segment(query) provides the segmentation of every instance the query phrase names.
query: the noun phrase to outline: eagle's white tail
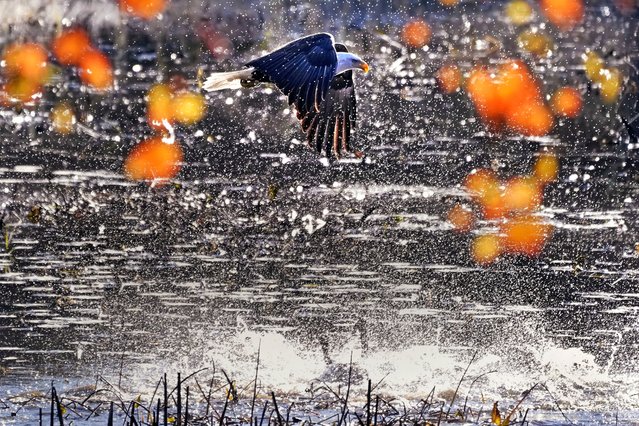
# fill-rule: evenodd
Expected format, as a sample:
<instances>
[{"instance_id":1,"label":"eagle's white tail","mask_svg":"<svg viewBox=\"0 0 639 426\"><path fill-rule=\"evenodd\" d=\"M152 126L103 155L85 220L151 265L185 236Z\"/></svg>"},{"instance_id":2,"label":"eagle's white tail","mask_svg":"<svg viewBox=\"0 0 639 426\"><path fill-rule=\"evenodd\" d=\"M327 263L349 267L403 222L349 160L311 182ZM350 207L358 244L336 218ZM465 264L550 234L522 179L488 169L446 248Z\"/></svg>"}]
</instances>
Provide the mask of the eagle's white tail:
<instances>
[{"instance_id":1,"label":"eagle's white tail","mask_svg":"<svg viewBox=\"0 0 639 426\"><path fill-rule=\"evenodd\" d=\"M227 72L220 72L212 73L206 80L203 85L203 89L210 91L214 91L226 89L237 89L241 88L241 80L248 80L251 78L254 68L247 68L242 70Z\"/></svg>"}]
</instances>

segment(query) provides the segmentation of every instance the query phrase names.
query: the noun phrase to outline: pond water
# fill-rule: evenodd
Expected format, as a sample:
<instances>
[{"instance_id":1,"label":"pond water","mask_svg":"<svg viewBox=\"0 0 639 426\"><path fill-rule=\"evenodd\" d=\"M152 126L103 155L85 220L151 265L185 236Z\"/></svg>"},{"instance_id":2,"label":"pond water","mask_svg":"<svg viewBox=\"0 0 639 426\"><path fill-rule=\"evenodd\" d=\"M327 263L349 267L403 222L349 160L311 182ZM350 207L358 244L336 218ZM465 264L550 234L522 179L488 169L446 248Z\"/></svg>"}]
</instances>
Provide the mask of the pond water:
<instances>
[{"instance_id":1,"label":"pond water","mask_svg":"<svg viewBox=\"0 0 639 426\"><path fill-rule=\"evenodd\" d=\"M207 94L208 114L196 127L176 129L186 157L179 176L166 185L128 181L121 167L134 143L150 133L144 120L145 92L161 73L153 45L118 59L121 82L113 94L86 93L73 81L61 81L34 110L2 110L0 188L4 242L0 255L0 422L35 423L38 407L48 410L47 393L52 380L61 395L107 381L131 400L142 394L147 399L164 373L197 374L203 384L213 376L223 386L222 368L250 398L259 347L259 394L281 394L284 401L303 400L324 384L346 384L352 358L353 406L365 405L367 378L380 385L375 391L417 405L434 390L435 400L449 402L463 376L456 405L468 395L468 405L485 420L496 400L503 412L516 405L525 390L542 383L521 405L530 424L639 424L639 357L638 143L618 117L631 121L635 113L634 72L628 59L636 52L636 20L606 13L605 3L590 6L583 31L556 35L555 55L534 64L548 89L569 81L584 89L586 105L581 118L561 121L547 137L487 134L465 93L442 96L432 74L456 49L462 69L471 70L475 58L500 59L479 48L489 27L504 35L510 31L496 7L469 6L468 15L433 11L434 38L429 51L408 51L388 36L364 29L336 32L371 64L372 73L358 76L359 124L353 144L365 157L328 160L309 150L281 95L267 88ZM496 229L496 223L482 220L471 235L455 232L446 215L457 202L471 203L462 183L471 170L491 168L504 177L527 173L543 150L557 152L561 164L558 181L547 185L539 214L554 230L540 257L506 256L487 266L476 265L469 250L474 235ZM587 85L580 60L586 46L596 46L630 78L621 101L612 107L595 102L598 93ZM257 45L218 65L188 50L189 37L161 31L158 46L173 46L186 57L161 66L181 70L194 82L197 67L230 69L259 53ZM71 136L55 136L49 129L46 111L61 92L81 110L78 130ZM135 22L100 33L101 46L108 50L122 30L134 41L145 29ZM11 417L30 394L37 398ZM270 40L271 48L297 34ZM316 420L328 413L314 406ZM223 402L225 389L215 395Z\"/></svg>"}]
</instances>

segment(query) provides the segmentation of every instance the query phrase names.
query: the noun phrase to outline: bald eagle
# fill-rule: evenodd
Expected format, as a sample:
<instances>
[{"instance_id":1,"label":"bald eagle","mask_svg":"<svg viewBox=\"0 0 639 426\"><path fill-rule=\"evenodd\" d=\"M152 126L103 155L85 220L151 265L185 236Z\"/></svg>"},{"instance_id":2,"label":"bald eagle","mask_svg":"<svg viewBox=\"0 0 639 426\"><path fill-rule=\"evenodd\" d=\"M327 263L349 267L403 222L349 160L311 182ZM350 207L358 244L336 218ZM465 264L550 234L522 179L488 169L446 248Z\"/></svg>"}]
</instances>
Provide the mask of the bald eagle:
<instances>
[{"instance_id":1,"label":"bald eagle","mask_svg":"<svg viewBox=\"0 0 639 426\"><path fill-rule=\"evenodd\" d=\"M248 62L245 69L237 71L213 73L205 81L203 88L208 91L246 87L253 87L261 83L272 83L284 94L288 97L288 104L294 106L309 146L319 153L332 151L337 158L350 150L350 133L356 119L356 98L352 70L360 69L368 73L369 66L359 57L350 53L344 45L335 43L332 35L325 33L319 33L295 40L268 54Z\"/></svg>"}]
</instances>

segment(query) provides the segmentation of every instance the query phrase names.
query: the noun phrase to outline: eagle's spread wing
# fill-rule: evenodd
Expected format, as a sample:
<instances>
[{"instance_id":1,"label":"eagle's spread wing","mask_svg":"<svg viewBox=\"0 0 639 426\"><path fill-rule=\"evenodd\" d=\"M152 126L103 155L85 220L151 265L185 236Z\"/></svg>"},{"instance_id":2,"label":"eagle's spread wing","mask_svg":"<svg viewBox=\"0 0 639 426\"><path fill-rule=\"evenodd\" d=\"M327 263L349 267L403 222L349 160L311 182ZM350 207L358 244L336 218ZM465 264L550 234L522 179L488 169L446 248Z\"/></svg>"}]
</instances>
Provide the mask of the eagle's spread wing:
<instances>
[{"instance_id":1,"label":"eagle's spread wing","mask_svg":"<svg viewBox=\"0 0 639 426\"><path fill-rule=\"evenodd\" d=\"M307 136L307 141L310 147L320 152L324 149L328 155L331 149L337 158L344 152L348 152L350 148L349 144L351 129L355 124L356 118L356 95L352 76L353 72L349 70L335 76L331 82L328 92L324 101L321 105L319 111L312 110L303 116L299 114L303 130ZM341 44L335 44L336 52L348 52L347 48Z\"/></svg>"},{"instance_id":2,"label":"eagle's spread wing","mask_svg":"<svg viewBox=\"0 0 639 426\"><path fill-rule=\"evenodd\" d=\"M275 84L288 98L289 105L294 104L298 114L304 116L310 111L319 111L337 67L337 57L332 35L324 33L319 33L296 40L267 55L249 62L246 66L255 68L262 78Z\"/></svg>"}]
</instances>

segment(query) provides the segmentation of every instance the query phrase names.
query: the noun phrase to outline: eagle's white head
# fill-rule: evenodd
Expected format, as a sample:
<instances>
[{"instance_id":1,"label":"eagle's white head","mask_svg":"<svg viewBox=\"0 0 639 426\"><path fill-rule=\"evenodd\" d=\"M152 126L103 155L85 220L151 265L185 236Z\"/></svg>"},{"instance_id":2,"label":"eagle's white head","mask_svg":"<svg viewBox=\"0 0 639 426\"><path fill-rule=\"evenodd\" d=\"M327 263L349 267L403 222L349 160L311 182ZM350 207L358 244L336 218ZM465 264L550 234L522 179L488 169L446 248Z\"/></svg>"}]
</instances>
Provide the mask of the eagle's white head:
<instances>
[{"instance_id":1,"label":"eagle's white head","mask_svg":"<svg viewBox=\"0 0 639 426\"><path fill-rule=\"evenodd\" d=\"M369 70L369 65L360 58L352 53L342 52L337 52L337 57L338 61L337 64L336 75L344 72L348 70L360 69L367 73Z\"/></svg>"}]
</instances>

